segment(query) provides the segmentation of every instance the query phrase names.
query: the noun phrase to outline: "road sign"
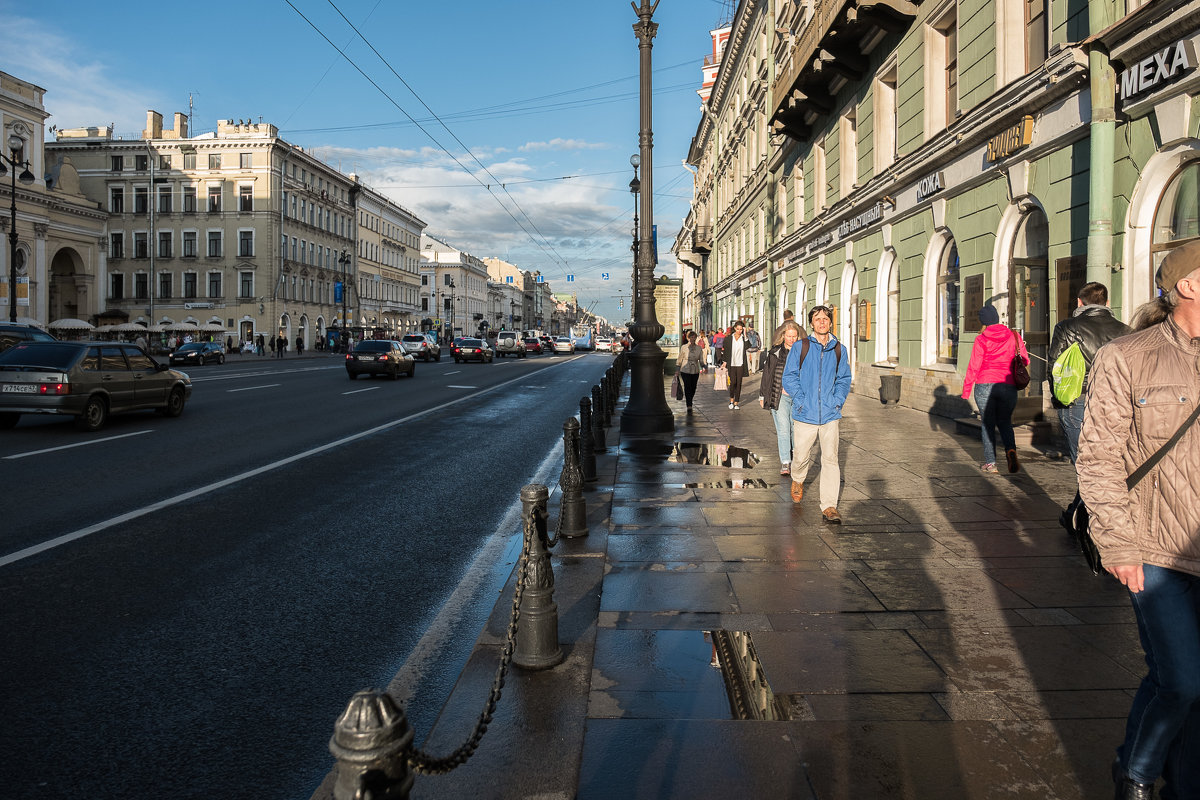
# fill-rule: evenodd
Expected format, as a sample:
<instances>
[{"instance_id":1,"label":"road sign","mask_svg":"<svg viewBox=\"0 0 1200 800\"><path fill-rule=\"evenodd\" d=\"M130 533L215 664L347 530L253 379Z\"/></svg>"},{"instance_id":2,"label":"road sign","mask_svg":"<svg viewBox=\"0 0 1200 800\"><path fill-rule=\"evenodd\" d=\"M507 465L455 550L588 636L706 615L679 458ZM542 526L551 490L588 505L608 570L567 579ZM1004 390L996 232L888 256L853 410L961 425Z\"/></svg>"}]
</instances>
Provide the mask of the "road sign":
<instances>
[{"instance_id":1,"label":"road sign","mask_svg":"<svg viewBox=\"0 0 1200 800\"><path fill-rule=\"evenodd\" d=\"M509 284L515 283L514 282L514 277L510 275L511 276L506 276L506 278L505 282Z\"/></svg>"},{"instance_id":2,"label":"road sign","mask_svg":"<svg viewBox=\"0 0 1200 800\"><path fill-rule=\"evenodd\" d=\"M603 274L602 272L602 280L606 280L605 281L609 280L609 274L608 272L604 272Z\"/></svg>"},{"instance_id":3,"label":"road sign","mask_svg":"<svg viewBox=\"0 0 1200 800\"><path fill-rule=\"evenodd\" d=\"M566 277L566 282L571 283L569 282L574 282L575 276L572 274L568 274Z\"/></svg>"},{"instance_id":4,"label":"road sign","mask_svg":"<svg viewBox=\"0 0 1200 800\"><path fill-rule=\"evenodd\" d=\"M536 283L544 283L545 279L543 275L540 275L536 276Z\"/></svg>"}]
</instances>

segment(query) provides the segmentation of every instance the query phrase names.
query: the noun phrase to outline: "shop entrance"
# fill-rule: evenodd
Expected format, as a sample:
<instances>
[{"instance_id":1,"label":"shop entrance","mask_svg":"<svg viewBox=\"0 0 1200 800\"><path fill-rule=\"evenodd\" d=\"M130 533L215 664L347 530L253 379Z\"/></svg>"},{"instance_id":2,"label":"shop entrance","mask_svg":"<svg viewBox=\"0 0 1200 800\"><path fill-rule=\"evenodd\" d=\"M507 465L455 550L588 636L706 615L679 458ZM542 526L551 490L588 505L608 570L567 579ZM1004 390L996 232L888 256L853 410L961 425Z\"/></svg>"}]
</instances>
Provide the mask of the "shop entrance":
<instances>
[{"instance_id":1,"label":"shop entrance","mask_svg":"<svg viewBox=\"0 0 1200 800\"><path fill-rule=\"evenodd\" d=\"M1048 243L1048 227L1047 218L1040 208L1035 207L1021 218L1014 238L1009 268L1008 303L1008 324L1022 333L1030 356L1028 395L1040 395L1047 372L1047 362L1050 334Z\"/></svg>"}]
</instances>

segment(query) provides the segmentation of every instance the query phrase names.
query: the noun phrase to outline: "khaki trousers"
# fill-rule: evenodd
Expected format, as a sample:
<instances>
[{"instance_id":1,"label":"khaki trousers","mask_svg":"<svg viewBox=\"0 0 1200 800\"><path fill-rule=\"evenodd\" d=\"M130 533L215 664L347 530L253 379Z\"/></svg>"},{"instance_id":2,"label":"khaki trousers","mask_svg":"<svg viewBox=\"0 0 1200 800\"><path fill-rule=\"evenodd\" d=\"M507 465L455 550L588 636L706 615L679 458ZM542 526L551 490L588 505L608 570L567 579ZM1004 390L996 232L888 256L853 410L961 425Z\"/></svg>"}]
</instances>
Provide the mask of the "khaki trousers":
<instances>
[{"instance_id":1,"label":"khaki trousers","mask_svg":"<svg viewBox=\"0 0 1200 800\"><path fill-rule=\"evenodd\" d=\"M820 473L819 494L821 509L837 508L840 491L840 469L838 461L840 419L817 425L793 420L794 455L799 464L793 463L791 475L793 481L804 482L812 462L812 447L815 441L820 447Z\"/></svg>"}]
</instances>

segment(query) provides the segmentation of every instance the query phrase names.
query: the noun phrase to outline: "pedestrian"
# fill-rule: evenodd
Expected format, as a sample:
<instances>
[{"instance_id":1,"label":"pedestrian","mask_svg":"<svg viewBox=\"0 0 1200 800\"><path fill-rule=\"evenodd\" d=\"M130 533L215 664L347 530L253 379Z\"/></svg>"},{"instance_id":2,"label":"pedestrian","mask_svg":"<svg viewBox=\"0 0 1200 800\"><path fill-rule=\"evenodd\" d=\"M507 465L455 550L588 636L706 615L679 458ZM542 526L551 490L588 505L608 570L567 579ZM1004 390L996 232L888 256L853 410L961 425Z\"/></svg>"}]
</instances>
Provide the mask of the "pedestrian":
<instances>
[{"instance_id":1,"label":"pedestrian","mask_svg":"<svg viewBox=\"0 0 1200 800\"><path fill-rule=\"evenodd\" d=\"M700 373L704 373L704 349L697 344L697 334L693 331L689 331L686 336L686 343L680 350L677 365L684 391L684 397L688 414L692 414L693 406L693 400L696 390Z\"/></svg>"},{"instance_id":2,"label":"pedestrian","mask_svg":"<svg viewBox=\"0 0 1200 800\"><path fill-rule=\"evenodd\" d=\"M794 315L791 309L785 309L783 313L783 322L777 327L772 335L772 341L774 341L780 334L783 328L783 326L790 322L795 322ZM801 338L805 338L807 334L803 327L796 323L801 331Z\"/></svg>"},{"instance_id":3,"label":"pedestrian","mask_svg":"<svg viewBox=\"0 0 1200 800\"><path fill-rule=\"evenodd\" d=\"M757 372L759 368L759 357L762 343L758 333L754 328L753 322L746 323L747 355L747 362L748 375Z\"/></svg>"},{"instance_id":4,"label":"pedestrian","mask_svg":"<svg viewBox=\"0 0 1200 800\"><path fill-rule=\"evenodd\" d=\"M233 353L233 341L231 335L227 335L226 346L226 353Z\"/></svg>"},{"instance_id":5,"label":"pedestrian","mask_svg":"<svg viewBox=\"0 0 1200 800\"><path fill-rule=\"evenodd\" d=\"M830 524L841 524L842 520L837 508L841 482L838 458L841 412L850 390L852 377L847 350L832 333L832 312L827 306L817 305L809 313L809 326L812 333L790 349L784 369L781 387L792 398L793 452L802 460L798 468L791 471L791 497L798 504L802 499L804 482L812 461L811 452L814 442L819 444L821 452L820 481L819 488L823 522Z\"/></svg>"},{"instance_id":6,"label":"pedestrian","mask_svg":"<svg viewBox=\"0 0 1200 800\"><path fill-rule=\"evenodd\" d=\"M282 331L277 335L275 351L277 358L283 358L287 347L287 340Z\"/></svg>"},{"instance_id":7,"label":"pedestrian","mask_svg":"<svg viewBox=\"0 0 1200 800\"><path fill-rule=\"evenodd\" d=\"M272 337L269 341L269 346L273 356L274 357L278 342L278 337Z\"/></svg>"},{"instance_id":8,"label":"pedestrian","mask_svg":"<svg viewBox=\"0 0 1200 800\"><path fill-rule=\"evenodd\" d=\"M256 340L256 351L258 356L264 356L265 350L264 337L262 333L258 333Z\"/></svg>"},{"instance_id":9,"label":"pedestrian","mask_svg":"<svg viewBox=\"0 0 1200 800\"><path fill-rule=\"evenodd\" d=\"M1162 295L1139 309L1132 322L1135 333L1111 341L1098 351L1089 371L1088 391L1077 461L1080 491L1090 513L1090 532L1105 568L1129 590L1148 670L1133 699L1113 772L1117 798L1152 798L1156 779L1165 779L1164 798L1200 797L1200 504L1195 501L1200 480L1200 435L1194 413L1200 386L1200 240L1169 250L1155 277ZM1152 479L1140 480L1147 465Z\"/></svg>"},{"instance_id":10,"label":"pedestrian","mask_svg":"<svg viewBox=\"0 0 1200 800\"><path fill-rule=\"evenodd\" d=\"M720 362L724 341L726 335L724 329L718 328L713 333L711 344L713 352L713 367L717 366Z\"/></svg>"},{"instance_id":11,"label":"pedestrian","mask_svg":"<svg viewBox=\"0 0 1200 800\"><path fill-rule=\"evenodd\" d=\"M1018 396L1012 369L1013 360L1018 353L1025 364L1030 362L1023 339L1017 332L1000 323L997 309L992 305L985 305L978 312L979 320L984 326L975 339L965 375L962 393L963 399L974 398L981 421L981 435L983 452L981 470L986 473L996 473L995 433L998 428L1004 446L1008 471L1015 474L1019 469L1012 419Z\"/></svg>"},{"instance_id":12,"label":"pedestrian","mask_svg":"<svg viewBox=\"0 0 1200 800\"><path fill-rule=\"evenodd\" d=\"M728 374L728 385L729 407L732 411L740 408L740 397L743 379L746 373L747 360L746 355L746 343L743 321L738 320L731 327L731 332L724 337L721 355L721 363L726 367Z\"/></svg>"},{"instance_id":13,"label":"pedestrian","mask_svg":"<svg viewBox=\"0 0 1200 800\"><path fill-rule=\"evenodd\" d=\"M780 475L789 475L793 454L794 430L792 418L792 397L782 389L783 372L792 347L801 337L801 329L792 320L781 325L763 361L759 392L759 405L771 412L777 435L778 450L781 463Z\"/></svg>"},{"instance_id":14,"label":"pedestrian","mask_svg":"<svg viewBox=\"0 0 1200 800\"><path fill-rule=\"evenodd\" d=\"M302 335L297 335L296 340L296 352L297 356L302 356L304 348L304 341Z\"/></svg>"}]
</instances>

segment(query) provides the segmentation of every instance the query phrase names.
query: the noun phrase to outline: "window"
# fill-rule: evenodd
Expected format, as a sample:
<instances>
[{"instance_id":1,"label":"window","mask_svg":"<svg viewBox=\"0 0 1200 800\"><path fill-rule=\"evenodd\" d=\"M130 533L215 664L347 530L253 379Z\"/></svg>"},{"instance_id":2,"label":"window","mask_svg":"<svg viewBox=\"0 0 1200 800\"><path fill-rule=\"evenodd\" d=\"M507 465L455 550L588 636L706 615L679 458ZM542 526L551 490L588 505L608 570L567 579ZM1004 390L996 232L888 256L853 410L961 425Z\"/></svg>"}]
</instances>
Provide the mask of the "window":
<instances>
[{"instance_id":1,"label":"window","mask_svg":"<svg viewBox=\"0 0 1200 800\"><path fill-rule=\"evenodd\" d=\"M183 154L183 170L196 170L196 152L187 152Z\"/></svg>"},{"instance_id":2,"label":"window","mask_svg":"<svg viewBox=\"0 0 1200 800\"><path fill-rule=\"evenodd\" d=\"M825 209L827 204L826 163L826 143L824 138L813 147L814 179L813 195L814 201L814 212L819 213Z\"/></svg>"},{"instance_id":3,"label":"window","mask_svg":"<svg viewBox=\"0 0 1200 800\"><path fill-rule=\"evenodd\" d=\"M164 170L170 170L172 167L172 157L169 155L159 155L159 169Z\"/></svg>"},{"instance_id":4,"label":"window","mask_svg":"<svg viewBox=\"0 0 1200 800\"><path fill-rule=\"evenodd\" d=\"M218 298L222 297L222 274L218 272L213 272L208 274L208 298Z\"/></svg>"},{"instance_id":5,"label":"window","mask_svg":"<svg viewBox=\"0 0 1200 800\"><path fill-rule=\"evenodd\" d=\"M842 198L848 195L853 191L857 181L857 133L856 110L852 107L842 117L839 124L840 132L840 185Z\"/></svg>"},{"instance_id":6,"label":"window","mask_svg":"<svg viewBox=\"0 0 1200 800\"><path fill-rule=\"evenodd\" d=\"M241 230L239 233L239 244L238 255L241 257L254 257L254 230Z\"/></svg>"},{"instance_id":7,"label":"window","mask_svg":"<svg viewBox=\"0 0 1200 800\"><path fill-rule=\"evenodd\" d=\"M172 273L168 272L161 272L159 275L159 297L163 299L169 299L172 295Z\"/></svg>"},{"instance_id":8,"label":"window","mask_svg":"<svg viewBox=\"0 0 1200 800\"><path fill-rule=\"evenodd\" d=\"M222 253L222 240L223 232L218 230L213 231L209 231L207 235L207 255L211 258L221 257Z\"/></svg>"},{"instance_id":9,"label":"window","mask_svg":"<svg viewBox=\"0 0 1200 800\"><path fill-rule=\"evenodd\" d=\"M881 71L876 79L874 89L874 166L877 174L897 161L897 110L896 106L897 68L894 63Z\"/></svg>"},{"instance_id":10,"label":"window","mask_svg":"<svg viewBox=\"0 0 1200 800\"><path fill-rule=\"evenodd\" d=\"M222 186L219 184L208 186L208 211L211 213L220 212L221 206Z\"/></svg>"},{"instance_id":11,"label":"window","mask_svg":"<svg viewBox=\"0 0 1200 800\"><path fill-rule=\"evenodd\" d=\"M115 232L110 234L110 250L109 255L110 259L120 259L124 257L123 245L124 241L123 232Z\"/></svg>"},{"instance_id":12,"label":"window","mask_svg":"<svg viewBox=\"0 0 1200 800\"><path fill-rule=\"evenodd\" d=\"M900 299L899 265L893 260L889 276L887 295L887 318L888 322L887 337L887 360L892 363L899 363Z\"/></svg>"},{"instance_id":13,"label":"window","mask_svg":"<svg viewBox=\"0 0 1200 800\"><path fill-rule=\"evenodd\" d=\"M428 280L429 276L426 274L421 274L421 286L428 286L429 281Z\"/></svg>"},{"instance_id":14,"label":"window","mask_svg":"<svg viewBox=\"0 0 1200 800\"><path fill-rule=\"evenodd\" d=\"M421 299L421 311L429 311L429 298L424 296Z\"/></svg>"},{"instance_id":15,"label":"window","mask_svg":"<svg viewBox=\"0 0 1200 800\"><path fill-rule=\"evenodd\" d=\"M292 237L291 242L291 259L293 262L297 260L297 241L296 237Z\"/></svg>"},{"instance_id":16,"label":"window","mask_svg":"<svg viewBox=\"0 0 1200 800\"><path fill-rule=\"evenodd\" d=\"M110 277L110 299L115 300L122 300L124 297L124 276L120 273L113 273Z\"/></svg>"},{"instance_id":17,"label":"window","mask_svg":"<svg viewBox=\"0 0 1200 800\"><path fill-rule=\"evenodd\" d=\"M123 156L113 155L110 160L111 170L117 172L123 171L124 167L124 160Z\"/></svg>"},{"instance_id":18,"label":"window","mask_svg":"<svg viewBox=\"0 0 1200 800\"><path fill-rule=\"evenodd\" d=\"M1149 273L1152 282L1150 297L1157 296L1158 291L1153 279L1162 261L1170 250L1196 240L1200 235L1200 161L1193 160L1187 163L1171 178L1162 195L1155 213L1151 247L1151 267Z\"/></svg>"},{"instance_id":19,"label":"window","mask_svg":"<svg viewBox=\"0 0 1200 800\"><path fill-rule=\"evenodd\" d=\"M222 166L222 157L220 153L210 153L208 156L208 169L213 170L220 170Z\"/></svg>"},{"instance_id":20,"label":"window","mask_svg":"<svg viewBox=\"0 0 1200 800\"><path fill-rule=\"evenodd\" d=\"M238 187L239 195L239 205L238 210L241 212L253 212L253 186L249 185L242 185Z\"/></svg>"},{"instance_id":21,"label":"window","mask_svg":"<svg viewBox=\"0 0 1200 800\"><path fill-rule=\"evenodd\" d=\"M957 364L959 329L959 258L955 242L951 239L945 246L939 259L937 278L937 303L936 314L937 336L937 361L943 363Z\"/></svg>"},{"instance_id":22,"label":"window","mask_svg":"<svg viewBox=\"0 0 1200 800\"><path fill-rule=\"evenodd\" d=\"M944 31L945 41L946 101L946 112L945 123L947 127L955 120L958 114L958 75L957 52L957 30L956 19L951 19Z\"/></svg>"},{"instance_id":23,"label":"window","mask_svg":"<svg viewBox=\"0 0 1200 800\"><path fill-rule=\"evenodd\" d=\"M144 259L149 257L148 246L148 234L145 232L134 232L134 258Z\"/></svg>"},{"instance_id":24,"label":"window","mask_svg":"<svg viewBox=\"0 0 1200 800\"><path fill-rule=\"evenodd\" d=\"M146 171L149 167L149 159L147 155L135 155L135 169L138 171Z\"/></svg>"},{"instance_id":25,"label":"window","mask_svg":"<svg viewBox=\"0 0 1200 800\"><path fill-rule=\"evenodd\" d=\"M183 276L183 297L187 299L193 299L196 297L197 281L197 274L194 272L185 272Z\"/></svg>"},{"instance_id":26,"label":"window","mask_svg":"<svg viewBox=\"0 0 1200 800\"><path fill-rule=\"evenodd\" d=\"M244 299L252 298L254 295L254 284L253 282L254 272L244 271L240 273L240 297Z\"/></svg>"},{"instance_id":27,"label":"window","mask_svg":"<svg viewBox=\"0 0 1200 800\"><path fill-rule=\"evenodd\" d=\"M1043 64L1047 57L1047 0L1025 0L1026 64L1026 71L1032 71Z\"/></svg>"},{"instance_id":28,"label":"window","mask_svg":"<svg viewBox=\"0 0 1200 800\"><path fill-rule=\"evenodd\" d=\"M134 194L135 206L134 213L141 215L147 214L149 209L149 188L143 187L134 187Z\"/></svg>"},{"instance_id":29,"label":"window","mask_svg":"<svg viewBox=\"0 0 1200 800\"><path fill-rule=\"evenodd\" d=\"M158 231L158 256L161 258L171 258L173 246L173 233L170 231Z\"/></svg>"},{"instance_id":30,"label":"window","mask_svg":"<svg viewBox=\"0 0 1200 800\"><path fill-rule=\"evenodd\" d=\"M149 295L148 283L149 277L147 273L137 273L135 276L135 299L142 300L148 299Z\"/></svg>"},{"instance_id":31,"label":"window","mask_svg":"<svg viewBox=\"0 0 1200 800\"><path fill-rule=\"evenodd\" d=\"M247 152L239 153L239 165L240 169L246 170L252 168L252 153Z\"/></svg>"},{"instance_id":32,"label":"window","mask_svg":"<svg viewBox=\"0 0 1200 800\"><path fill-rule=\"evenodd\" d=\"M110 187L110 213L124 213L124 191L123 187Z\"/></svg>"},{"instance_id":33,"label":"window","mask_svg":"<svg viewBox=\"0 0 1200 800\"><path fill-rule=\"evenodd\" d=\"M182 256L186 258L195 258L198 254L197 245L198 236L196 231L184 231L182 235Z\"/></svg>"},{"instance_id":34,"label":"window","mask_svg":"<svg viewBox=\"0 0 1200 800\"><path fill-rule=\"evenodd\" d=\"M169 186L160 186L158 193L158 212L164 214L168 214L172 212L172 188Z\"/></svg>"},{"instance_id":35,"label":"window","mask_svg":"<svg viewBox=\"0 0 1200 800\"><path fill-rule=\"evenodd\" d=\"M444 286L450 286L452 282L452 276L447 272L444 276Z\"/></svg>"},{"instance_id":36,"label":"window","mask_svg":"<svg viewBox=\"0 0 1200 800\"><path fill-rule=\"evenodd\" d=\"M183 203L183 213L195 213L197 209L197 190L195 186L185 186L182 191Z\"/></svg>"}]
</instances>

